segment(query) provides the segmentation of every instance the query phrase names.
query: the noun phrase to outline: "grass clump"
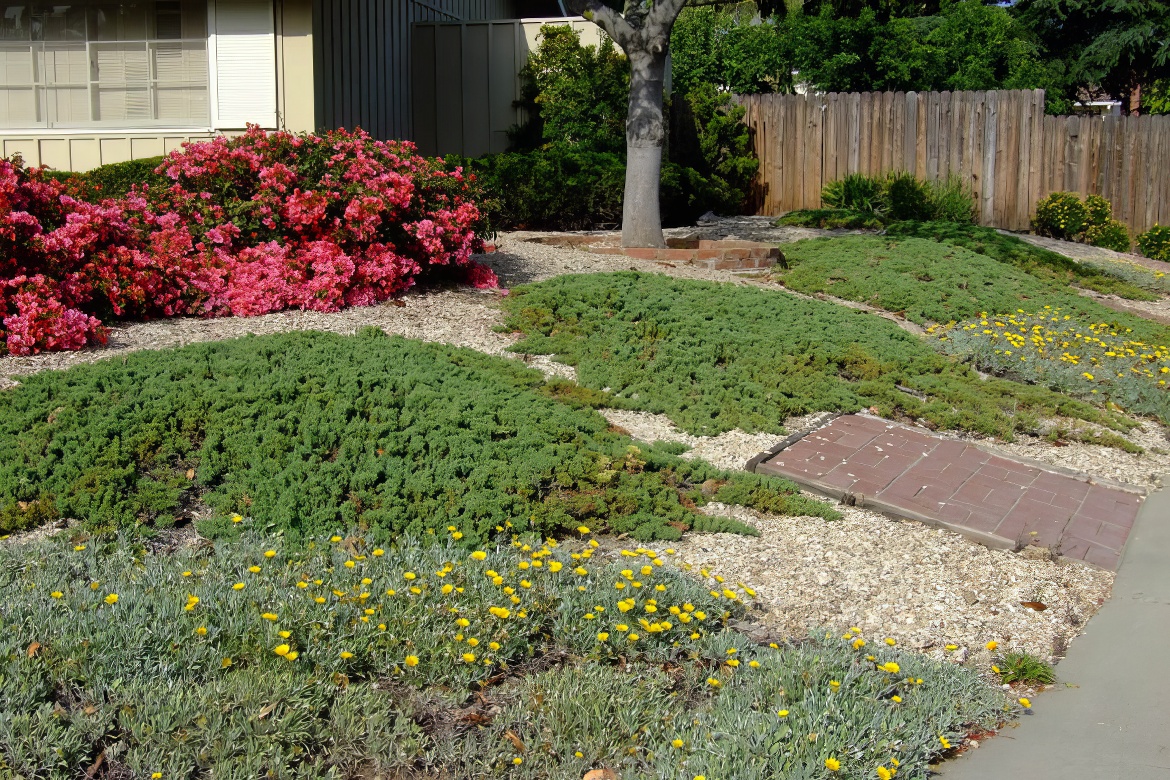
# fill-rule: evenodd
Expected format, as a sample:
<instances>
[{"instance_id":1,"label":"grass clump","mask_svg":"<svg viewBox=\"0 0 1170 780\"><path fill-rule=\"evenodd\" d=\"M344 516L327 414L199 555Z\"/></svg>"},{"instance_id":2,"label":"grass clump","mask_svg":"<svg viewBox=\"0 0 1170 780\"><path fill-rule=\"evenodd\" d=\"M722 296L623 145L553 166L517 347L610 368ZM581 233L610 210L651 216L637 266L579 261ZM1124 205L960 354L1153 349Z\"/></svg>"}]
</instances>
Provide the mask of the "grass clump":
<instances>
[{"instance_id":1,"label":"grass clump","mask_svg":"<svg viewBox=\"0 0 1170 780\"><path fill-rule=\"evenodd\" d=\"M700 487L709 480L751 488L761 507L832 518L838 515L828 505L801 497L791 482L721 472L701 462L683 459L672 448L637 447L629 437L609 431L606 420L589 409L562 403L545 393L541 375L515 362L460 349L409 341L369 329L355 337L306 332L197 345L35 375L0 399L0 533L34 525L51 516L80 518L97 531L138 524L168 525L199 500L216 511L201 527L208 535L224 531L230 513L251 514L266 528L287 534L314 533L340 526L419 534L453 523L474 543L508 521L520 530L556 533L583 523L640 538L674 538L699 519L706 529L752 533L751 528L728 518L709 519L697 509L709 500Z\"/></svg>"},{"instance_id":2,"label":"grass clump","mask_svg":"<svg viewBox=\"0 0 1170 780\"><path fill-rule=\"evenodd\" d=\"M1003 683L1021 683L1031 685L1045 685L1055 683L1056 677L1053 667L1044 661L1024 652L1008 652L997 659L995 667Z\"/></svg>"},{"instance_id":3,"label":"grass clump","mask_svg":"<svg viewBox=\"0 0 1170 780\"><path fill-rule=\"evenodd\" d=\"M872 406L889 418L922 418L939 427L1010 437L1013 431L1038 429L1040 415L1074 417L1126 429L1127 420L1042 388L996 380L982 381L971 369L937 353L930 345L883 319L843 307L746 286L671 279L663 276L627 272L563 277L515 289L504 301L509 326L527 336L514 350L554 356L576 367L579 384L607 392L625 406L668 415L683 430L703 436L738 428L779 433L787 416L827 410L852 411Z\"/></svg>"},{"instance_id":4,"label":"grass clump","mask_svg":"<svg viewBox=\"0 0 1170 780\"><path fill-rule=\"evenodd\" d=\"M989 728L1012 714L1004 695L966 668L877 644L876 651L848 638L760 648L725 624L743 613L747 590L683 575L665 552L639 548L602 562L587 538L556 546L533 537L501 538L499 546L471 553L455 545L404 539L384 549L359 536L305 539L298 544L260 534L249 519L236 539L183 547L172 555L153 555L135 539L54 539L0 550L0 767L15 776L65 780L99 764L110 776L355 778L375 776L490 777L578 779L591 767L608 766L625 778L716 776L746 778L818 776L830 756L858 777L899 761L899 776L922 778L941 749L939 736L957 740L975 723Z\"/></svg>"},{"instance_id":5,"label":"grass clump","mask_svg":"<svg viewBox=\"0 0 1170 780\"><path fill-rule=\"evenodd\" d=\"M1085 265L1055 252L1028 243L1015 236L1003 234L993 228L937 221L929 222L906 221L892 224L886 229L886 235L898 238L920 238L960 247L1015 267L1040 280L1072 285L1133 300L1158 300L1153 293L1162 289L1150 274L1127 280L1109 268L1101 268Z\"/></svg>"}]
</instances>

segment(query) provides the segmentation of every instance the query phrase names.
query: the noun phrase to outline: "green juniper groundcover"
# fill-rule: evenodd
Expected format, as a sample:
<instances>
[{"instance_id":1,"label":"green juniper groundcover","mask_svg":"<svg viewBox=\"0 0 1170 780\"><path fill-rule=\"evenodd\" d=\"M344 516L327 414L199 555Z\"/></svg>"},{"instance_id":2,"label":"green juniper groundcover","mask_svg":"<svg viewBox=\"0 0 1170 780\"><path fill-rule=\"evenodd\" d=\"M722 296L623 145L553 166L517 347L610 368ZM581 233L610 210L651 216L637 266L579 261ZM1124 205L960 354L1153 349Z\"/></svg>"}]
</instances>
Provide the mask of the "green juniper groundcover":
<instances>
[{"instance_id":1,"label":"green juniper groundcover","mask_svg":"<svg viewBox=\"0 0 1170 780\"><path fill-rule=\"evenodd\" d=\"M1134 425L1125 418L1037 386L996 379L981 379L970 367L938 353L928 343L880 317L826 302L803 300L787 294L749 286L674 279L660 275L626 272L562 277L514 289L502 304L509 313L508 326L525 334L515 351L552 355L577 368L578 383L635 408L668 415L680 427L693 434L710 435L733 429L779 432L787 416L829 410L850 412L873 406L886 418L923 418L936 426L1007 437L1037 428L1039 417L1057 415L1093 421L1124 431Z\"/></svg>"},{"instance_id":2,"label":"green juniper groundcover","mask_svg":"<svg viewBox=\"0 0 1170 780\"><path fill-rule=\"evenodd\" d=\"M562 381L546 385L541 375L517 362L467 350L389 337L372 327L353 337L305 332L196 345L176 350L149 352L29 377L19 388L0 394L0 534L62 517L82 519L90 529L109 530L135 524L168 525L198 499L216 512L200 526L206 534L222 530L230 513L247 514L272 532L313 533L351 526L390 535L458 525L471 544L509 520L518 529L555 533L584 524L641 538L678 538L682 529L753 532L738 521L704 515L696 508L712 499L782 513L838 516L827 504L802 497L793 483L744 473L729 474L679 456L681 445L637 446L579 400L594 396Z\"/></svg>"}]
</instances>

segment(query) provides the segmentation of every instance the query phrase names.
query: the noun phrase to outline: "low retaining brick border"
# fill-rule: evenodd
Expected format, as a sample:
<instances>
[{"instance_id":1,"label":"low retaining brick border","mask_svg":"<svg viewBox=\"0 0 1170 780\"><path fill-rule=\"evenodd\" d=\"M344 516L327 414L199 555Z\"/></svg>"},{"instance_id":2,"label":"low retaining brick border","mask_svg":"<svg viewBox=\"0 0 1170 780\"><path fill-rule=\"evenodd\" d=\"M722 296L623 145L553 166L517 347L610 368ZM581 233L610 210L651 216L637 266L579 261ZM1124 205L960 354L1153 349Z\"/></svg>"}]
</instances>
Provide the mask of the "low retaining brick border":
<instances>
[{"instance_id":1,"label":"low retaining brick border","mask_svg":"<svg viewBox=\"0 0 1170 780\"><path fill-rule=\"evenodd\" d=\"M620 235L614 234L597 235L564 234L533 237L525 240L540 244L575 248L598 254L626 256L637 259L671 263L685 263L713 270L747 271L771 267L783 263L783 256L777 246L759 242L726 239L716 240L685 238L667 238L667 248L627 248L620 245Z\"/></svg>"}]
</instances>

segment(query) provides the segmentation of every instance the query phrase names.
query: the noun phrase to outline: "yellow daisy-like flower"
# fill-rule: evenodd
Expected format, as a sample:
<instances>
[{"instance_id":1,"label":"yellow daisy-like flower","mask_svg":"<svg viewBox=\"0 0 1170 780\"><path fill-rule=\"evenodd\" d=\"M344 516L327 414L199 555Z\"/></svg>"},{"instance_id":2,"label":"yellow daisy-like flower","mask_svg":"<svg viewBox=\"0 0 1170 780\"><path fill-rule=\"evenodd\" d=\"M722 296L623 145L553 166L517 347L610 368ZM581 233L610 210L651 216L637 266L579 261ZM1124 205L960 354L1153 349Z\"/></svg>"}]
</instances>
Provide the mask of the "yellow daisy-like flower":
<instances>
[{"instance_id":1,"label":"yellow daisy-like flower","mask_svg":"<svg viewBox=\"0 0 1170 780\"><path fill-rule=\"evenodd\" d=\"M987 650L991 651L995 651L998 647L998 642L993 640L988 642L987 642L985 646Z\"/></svg>"},{"instance_id":2,"label":"yellow daisy-like flower","mask_svg":"<svg viewBox=\"0 0 1170 780\"><path fill-rule=\"evenodd\" d=\"M342 541L342 537L338 535L334 535L330 537L329 541L333 543L338 543Z\"/></svg>"},{"instance_id":3,"label":"yellow daisy-like flower","mask_svg":"<svg viewBox=\"0 0 1170 780\"><path fill-rule=\"evenodd\" d=\"M589 572L583 567L578 567L574 569L574 573L580 576L584 576Z\"/></svg>"},{"instance_id":4,"label":"yellow daisy-like flower","mask_svg":"<svg viewBox=\"0 0 1170 780\"><path fill-rule=\"evenodd\" d=\"M193 573L189 570L181 573L181 576L186 577L191 577Z\"/></svg>"},{"instance_id":5,"label":"yellow daisy-like flower","mask_svg":"<svg viewBox=\"0 0 1170 780\"><path fill-rule=\"evenodd\" d=\"M783 718L787 717L789 714L789 710L785 709L783 710L779 710L777 713L778 717Z\"/></svg>"},{"instance_id":6,"label":"yellow daisy-like flower","mask_svg":"<svg viewBox=\"0 0 1170 780\"><path fill-rule=\"evenodd\" d=\"M295 661L299 657L299 653L296 651L291 651L284 656L285 660L290 661Z\"/></svg>"},{"instance_id":7,"label":"yellow daisy-like flower","mask_svg":"<svg viewBox=\"0 0 1170 780\"><path fill-rule=\"evenodd\" d=\"M408 655L404 660L404 664L408 667L413 667L417 666L419 662L419 658L414 655Z\"/></svg>"},{"instance_id":8,"label":"yellow daisy-like flower","mask_svg":"<svg viewBox=\"0 0 1170 780\"><path fill-rule=\"evenodd\" d=\"M353 560L349 560L345 561L344 566L351 569L355 567L357 563Z\"/></svg>"},{"instance_id":9,"label":"yellow daisy-like flower","mask_svg":"<svg viewBox=\"0 0 1170 780\"><path fill-rule=\"evenodd\" d=\"M563 568L563 564L558 561L554 561L549 563L549 571L554 573L559 572Z\"/></svg>"},{"instance_id":10,"label":"yellow daisy-like flower","mask_svg":"<svg viewBox=\"0 0 1170 780\"><path fill-rule=\"evenodd\" d=\"M755 660L753 660L748 663L749 667L755 669L760 667L760 663Z\"/></svg>"},{"instance_id":11,"label":"yellow daisy-like flower","mask_svg":"<svg viewBox=\"0 0 1170 780\"><path fill-rule=\"evenodd\" d=\"M74 551L78 551L78 552L82 551L86 549L86 545L82 544L79 544L74 546Z\"/></svg>"},{"instance_id":12,"label":"yellow daisy-like flower","mask_svg":"<svg viewBox=\"0 0 1170 780\"><path fill-rule=\"evenodd\" d=\"M232 666L234 661L229 657L224 657L221 662L221 668L227 668Z\"/></svg>"},{"instance_id":13,"label":"yellow daisy-like flower","mask_svg":"<svg viewBox=\"0 0 1170 780\"><path fill-rule=\"evenodd\" d=\"M291 650L290 645L286 644L280 644L273 648L274 653L279 656L286 656Z\"/></svg>"},{"instance_id":14,"label":"yellow daisy-like flower","mask_svg":"<svg viewBox=\"0 0 1170 780\"><path fill-rule=\"evenodd\" d=\"M202 626L195 629L195 633L198 635L203 636L207 634L207 629Z\"/></svg>"},{"instance_id":15,"label":"yellow daisy-like flower","mask_svg":"<svg viewBox=\"0 0 1170 780\"><path fill-rule=\"evenodd\" d=\"M276 557L276 551L271 549L264 552L264 557L270 559Z\"/></svg>"},{"instance_id":16,"label":"yellow daisy-like flower","mask_svg":"<svg viewBox=\"0 0 1170 780\"><path fill-rule=\"evenodd\" d=\"M876 774L880 780L890 780L893 776L890 770L884 766L880 766L876 768Z\"/></svg>"},{"instance_id":17,"label":"yellow daisy-like flower","mask_svg":"<svg viewBox=\"0 0 1170 780\"><path fill-rule=\"evenodd\" d=\"M958 646L954 644L949 644L944 647L948 651L953 651L958 650Z\"/></svg>"},{"instance_id":18,"label":"yellow daisy-like flower","mask_svg":"<svg viewBox=\"0 0 1170 780\"><path fill-rule=\"evenodd\" d=\"M343 660L347 660L353 657L352 653L348 651L341 651L340 656Z\"/></svg>"},{"instance_id":19,"label":"yellow daisy-like flower","mask_svg":"<svg viewBox=\"0 0 1170 780\"><path fill-rule=\"evenodd\" d=\"M598 641L603 643L607 641L610 635L606 632L600 632L597 636Z\"/></svg>"},{"instance_id":20,"label":"yellow daisy-like flower","mask_svg":"<svg viewBox=\"0 0 1170 780\"><path fill-rule=\"evenodd\" d=\"M463 538L463 533L458 531L456 531L452 533L452 538L457 541Z\"/></svg>"},{"instance_id":21,"label":"yellow daisy-like flower","mask_svg":"<svg viewBox=\"0 0 1170 780\"><path fill-rule=\"evenodd\" d=\"M834 757L826 758L824 764L827 769L832 772L837 772L840 768L841 764L839 760Z\"/></svg>"},{"instance_id":22,"label":"yellow daisy-like flower","mask_svg":"<svg viewBox=\"0 0 1170 780\"><path fill-rule=\"evenodd\" d=\"M899 695L895 695L891 697L891 700L895 702L896 703L902 703L902 699Z\"/></svg>"},{"instance_id":23,"label":"yellow daisy-like flower","mask_svg":"<svg viewBox=\"0 0 1170 780\"><path fill-rule=\"evenodd\" d=\"M877 667L877 668L890 674L895 674L899 672L900 668L898 664L894 662L888 662Z\"/></svg>"},{"instance_id":24,"label":"yellow daisy-like flower","mask_svg":"<svg viewBox=\"0 0 1170 780\"><path fill-rule=\"evenodd\" d=\"M242 522L244 518L238 514L236 514L231 517L231 521L234 525Z\"/></svg>"},{"instance_id":25,"label":"yellow daisy-like flower","mask_svg":"<svg viewBox=\"0 0 1170 780\"><path fill-rule=\"evenodd\" d=\"M248 571L254 574L258 573L262 570L258 565L253 565L248 567Z\"/></svg>"},{"instance_id":26,"label":"yellow daisy-like flower","mask_svg":"<svg viewBox=\"0 0 1170 780\"><path fill-rule=\"evenodd\" d=\"M278 620L278 615L274 613L262 613L260 618L270 621L274 621Z\"/></svg>"},{"instance_id":27,"label":"yellow daisy-like flower","mask_svg":"<svg viewBox=\"0 0 1170 780\"><path fill-rule=\"evenodd\" d=\"M1020 705L1026 709L1031 709L1031 704L1029 698L1019 698L1018 701Z\"/></svg>"},{"instance_id":28,"label":"yellow daisy-like flower","mask_svg":"<svg viewBox=\"0 0 1170 780\"><path fill-rule=\"evenodd\" d=\"M884 640L887 645L892 646L896 645L896 640L890 637L888 637Z\"/></svg>"},{"instance_id":29,"label":"yellow daisy-like flower","mask_svg":"<svg viewBox=\"0 0 1170 780\"><path fill-rule=\"evenodd\" d=\"M523 760L521 757L517 756L512 759L513 766L514 765L520 766L523 762Z\"/></svg>"},{"instance_id":30,"label":"yellow daisy-like flower","mask_svg":"<svg viewBox=\"0 0 1170 780\"><path fill-rule=\"evenodd\" d=\"M486 552L481 550L477 550L472 552L470 556L473 559L477 561L481 561L485 560L487 556Z\"/></svg>"},{"instance_id":31,"label":"yellow daisy-like flower","mask_svg":"<svg viewBox=\"0 0 1170 780\"><path fill-rule=\"evenodd\" d=\"M153 772L150 777L151 777L151 780L160 780L163 776L164 775L160 772Z\"/></svg>"},{"instance_id":32,"label":"yellow daisy-like flower","mask_svg":"<svg viewBox=\"0 0 1170 780\"><path fill-rule=\"evenodd\" d=\"M117 603L119 599L118 594L114 593L110 593L103 599L106 604L112 605Z\"/></svg>"},{"instance_id":33,"label":"yellow daisy-like flower","mask_svg":"<svg viewBox=\"0 0 1170 780\"><path fill-rule=\"evenodd\" d=\"M682 739L677 738L672 740L671 744L674 748L678 749L683 747L685 743Z\"/></svg>"},{"instance_id":34,"label":"yellow daisy-like flower","mask_svg":"<svg viewBox=\"0 0 1170 780\"><path fill-rule=\"evenodd\" d=\"M232 585L232 589L238 591L244 589L245 584L241 582L238 582Z\"/></svg>"},{"instance_id":35,"label":"yellow daisy-like flower","mask_svg":"<svg viewBox=\"0 0 1170 780\"><path fill-rule=\"evenodd\" d=\"M50 594L53 599L60 599L63 597L63 593L60 591L54 591Z\"/></svg>"},{"instance_id":36,"label":"yellow daisy-like flower","mask_svg":"<svg viewBox=\"0 0 1170 780\"><path fill-rule=\"evenodd\" d=\"M475 663L476 657L474 653L467 652L462 655L462 660L467 663Z\"/></svg>"},{"instance_id":37,"label":"yellow daisy-like flower","mask_svg":"<svg viewBox=\"0 0 1170 780\"><path fill-rule=\"evenodd\" d=\"M944 750L948 750L952 747L950 742L944 737L940 735L939 741Z\"/></svg>"},{"instance_id":38,"label":"yellow daisy-like flower","mask_svg":"<svg viewBox=\"0 0 1170 780\"><path fill-rule=\"evenodd\" d=\"M709 677L706 682L713 687L717 687L721 684L719 680L713 677Z\"/></svg>"},{"instance_id":39,"label":"yellow daisy-like flower","mask_svg":"<svg viewBox=\"0 0 1170 780\"><path fill-rule=\"evenodd\" d=\"M835 692L839 690L841 683L835 680L830 680L829 685L830 689Z\"/></svg>"}]
</instances>

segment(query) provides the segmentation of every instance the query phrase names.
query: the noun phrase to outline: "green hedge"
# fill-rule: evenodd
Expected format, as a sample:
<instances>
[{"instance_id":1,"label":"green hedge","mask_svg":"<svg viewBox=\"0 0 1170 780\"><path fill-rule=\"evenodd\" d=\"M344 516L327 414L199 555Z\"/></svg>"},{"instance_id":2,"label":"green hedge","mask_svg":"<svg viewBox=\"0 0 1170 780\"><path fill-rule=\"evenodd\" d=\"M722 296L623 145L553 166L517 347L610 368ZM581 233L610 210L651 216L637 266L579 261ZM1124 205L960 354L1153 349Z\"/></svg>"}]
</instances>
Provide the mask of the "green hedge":
<instances>
[{"instance_id":1,"label":"green hedge","mask_svg":"<svg viewBox=\"0 0 1170 780\"><path fill-rule=\"evenodd\" d=\"M372 328L353 338L310 332L196 345L173 351L144 352L59 373L41 373L0 396L0 533L57 517L78 517L97 530L139 523L167 524L196 498L213 508L218 519L203 524L205 533L222 532L232 512L248 516L272 532L327 533L339 528L374 529L382 535L458 526L470 542L484 539L503 523L551 534L585 525L642 538L678 538L681 528L752 532L736 521L707 518L690 508L731 495L750 495L753 504L779 511L835 517L830 506L801 497L793 484L750 474L724 474L703 463L679 458L676 447L637 447L592 410L556 400L574 395L563 381L545 386L540 374L513 362L467 350L391 338Z\"/></svg>"},{"instance_id":2,"label":"green hedge","mask_svg":"<svg viewBox=\"0 0 1170 780\"><path fill-rule=\"evenodd\" d=\"M66 182L70 187L72 193L87 200L99 200L105 197L120 197L129 192L133 185L166 186L170 182L165 176L155 173L155 169L165 160L162 156L156 156L100 166L87 172L47 171L46 176Z\"/></svg>"}]
</instances>

